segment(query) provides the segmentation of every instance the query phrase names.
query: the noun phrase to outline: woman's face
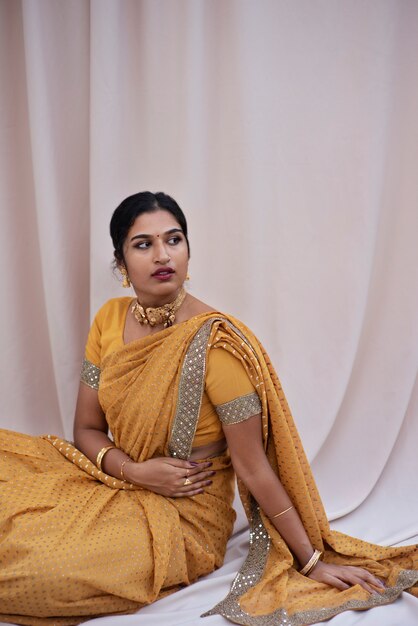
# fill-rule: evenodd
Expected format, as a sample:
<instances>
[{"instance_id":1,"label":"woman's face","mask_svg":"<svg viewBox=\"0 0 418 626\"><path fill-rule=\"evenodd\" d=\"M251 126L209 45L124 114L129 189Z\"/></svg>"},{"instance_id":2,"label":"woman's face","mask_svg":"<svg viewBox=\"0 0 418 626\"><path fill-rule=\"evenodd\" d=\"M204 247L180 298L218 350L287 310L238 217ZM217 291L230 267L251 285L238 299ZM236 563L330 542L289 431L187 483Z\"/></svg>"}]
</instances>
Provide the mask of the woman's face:
<instances>
[{"instance_id":1,"label":"woman's face","mask_svg":"<svg viewBox=\"0 0 418 626\"><path fill-rule=\"evenodd\" d=\"M140 303L146 306L160 306L175 299L176 295L186 279L188 266L188 249L186 239L179 224L170 212L163 210L148 213L144 213L137 218L129 231L123 247L126 267L128 275Z\"/></svg>"}]
</instances>

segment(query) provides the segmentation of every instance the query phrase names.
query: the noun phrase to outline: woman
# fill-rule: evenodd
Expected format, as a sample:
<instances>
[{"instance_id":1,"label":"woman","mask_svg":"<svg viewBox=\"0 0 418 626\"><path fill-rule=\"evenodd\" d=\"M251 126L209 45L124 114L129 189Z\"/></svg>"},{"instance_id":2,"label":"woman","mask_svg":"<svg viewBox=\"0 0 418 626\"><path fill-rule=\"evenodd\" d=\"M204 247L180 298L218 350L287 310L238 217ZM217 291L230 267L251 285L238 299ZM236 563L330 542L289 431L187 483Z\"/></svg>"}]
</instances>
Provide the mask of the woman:
<instances>
[{"instance_id":1,"label":"woman","mask_svg":"<svg viewBox=\"0 0 418 626\"><path fill-rule=\"evenodd\" d=\"M77 624L95 615L133 612L221 566L233 524L233 468L238 476L242 499L249 518L252 537L249 554L227 598L208 613L219 613L239 624L313 624L345 610L367 608L394 600L406 588L417 594L418 568L416 547L383 548L331 531L279 382L265 352L251 332L237 320L216 311L184 291L189 255L186 219L175 201L165 194L144 192L125 198L110 221L116 261L126 287L132 285L137 298L117 298L105 304L94 319L87 343L74 424L74 445L53 436L38 438L1 431L1 465L0 620L21 624Z\"/></svg>"}]
</instances>

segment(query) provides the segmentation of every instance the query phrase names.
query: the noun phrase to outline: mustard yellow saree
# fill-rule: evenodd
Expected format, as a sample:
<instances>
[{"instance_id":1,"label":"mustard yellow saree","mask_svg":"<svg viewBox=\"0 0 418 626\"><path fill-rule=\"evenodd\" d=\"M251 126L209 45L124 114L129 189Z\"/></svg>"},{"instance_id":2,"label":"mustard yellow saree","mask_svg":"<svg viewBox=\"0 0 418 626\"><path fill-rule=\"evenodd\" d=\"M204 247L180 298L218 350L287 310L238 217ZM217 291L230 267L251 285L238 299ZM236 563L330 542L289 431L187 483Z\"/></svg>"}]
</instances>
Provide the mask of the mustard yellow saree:
<instances>
[{"instance_id":1,"label":"mustard yellow saree","mask_svg":"<svg viewBox=\"0 0 418 626\"><path fill-rule=\"evenodd\" d=\"M38 438L1 430L0 438L0 621L32 625L51 624L72 625L98 615L133 612L221 566L235 517L233 509L233 473L228 455L212 458L216 473L205 493L189 498L169 499L133 486L98 471L94 464L68 442L53 436ZM143 340L131 343L109 354L101 364L99 397L116 444L139 462L154 456L170 455L185 459L190 453L204 383L205 353L211 326L202 324L205 320L196 318Z\"/></svg>"},{"instance_id":2,"label":"mustard yellow saree","mask_svg":"<svg viewBox=\"0 0 418 626\"><path fill-rule=\"evenodd\" d=\"M234 520L233 500L233 476L228 455L213 458L216 475L206 493L190 498L168 499L105 475L69 443L52 436L36 438L0 430L0 563L0 620L23 624L77 624L95 615L132 612L220 567ZM209 350L224 349L237 358L253 383L261 402L266 452L300 515L314 547L324 551L325 561L361 565L387 582L385 594L373 597L357 586L343 592L301 576L285 543L241 484L240 490L250 524L250 552L227 597L207 614L220 613L233 622L249 626L314 624L347 609L361 609L393 601L405 588L418 595L418 552L416 547L390 548L380 547L331 531L281 387L265 352L251 332L235 319L219 314L204 314L144 339L123 345L108 354L100 364L99 398L117 446L139 461L164 454L186 459L190 453L199 418ZM231 406L219 407L220 420L230 424L249 416L245 397ZM94 366L89 375L95 377Z\"/></svg>"}]
</instances>

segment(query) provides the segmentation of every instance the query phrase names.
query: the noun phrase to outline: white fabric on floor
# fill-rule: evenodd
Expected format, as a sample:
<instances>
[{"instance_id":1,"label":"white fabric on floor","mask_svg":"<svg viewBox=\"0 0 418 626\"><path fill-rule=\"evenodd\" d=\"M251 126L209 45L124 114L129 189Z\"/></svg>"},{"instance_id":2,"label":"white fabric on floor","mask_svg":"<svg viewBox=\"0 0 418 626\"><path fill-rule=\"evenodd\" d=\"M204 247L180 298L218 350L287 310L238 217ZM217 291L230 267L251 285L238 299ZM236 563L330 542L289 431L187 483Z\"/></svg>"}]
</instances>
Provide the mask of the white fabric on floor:
<instances>
[{"instance_id":1,"label":"white fabric on floor","mask_svg":"<svg viewBox=\"0 0 418 626\"><path fill-rule=\"evenodd\" d=\"M3 266L0 315L0 426L30 433L53 433L70 437L80 364L90 319L100 304L113 295L126 295L112 274L108 224L112 210L128 194L144 189L171 193L184 209L191 225L191 293L245 321L265 344L282 380L333 526L374 541L399 542L418 535L418 500L416 496L418 421L418 176L418 3L392 0L289 2L282 0L82 0L3 0L0 4L0 106L0 253ZM225 566L205 580L130 617L101 619L112 624L195 624L198 615L224 595L245 549L243 533L232 539ZM410 626L418 623L418 605L411 598L368 614L347 614L332 621L337 626L356 624ZM213 616L201 625L227 623Z\"/></svg>"}]
</instances>

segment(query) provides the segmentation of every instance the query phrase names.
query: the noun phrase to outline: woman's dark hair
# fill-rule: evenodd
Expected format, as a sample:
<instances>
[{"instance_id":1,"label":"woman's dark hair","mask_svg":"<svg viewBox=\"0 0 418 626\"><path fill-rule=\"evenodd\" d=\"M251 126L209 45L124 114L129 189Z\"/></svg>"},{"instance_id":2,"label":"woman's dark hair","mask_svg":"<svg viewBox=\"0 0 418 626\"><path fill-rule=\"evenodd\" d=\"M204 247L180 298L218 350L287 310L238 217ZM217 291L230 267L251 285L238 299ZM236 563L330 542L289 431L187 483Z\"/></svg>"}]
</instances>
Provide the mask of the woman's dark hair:
<instances>
[{"instance_id":1,"label":"woman's dark hair","mask_svg":"<svg viewBox=\"0 0 418 626\"><path fill-rule=\"evenodd\" d=\"M187 223L183 212L174 199L168 195L162 192L153 193L147 191L134 194L126 198L121 203L115 210L110 221L110 234L113 242L115 259L117 263L124 262L123 245L130 229L137 217L144 213L154 212L160 210L164 210L172 214L180 226L185 236L189 255L190 257L190 247L188 239Z\"/></svg>"}]
</instances>

